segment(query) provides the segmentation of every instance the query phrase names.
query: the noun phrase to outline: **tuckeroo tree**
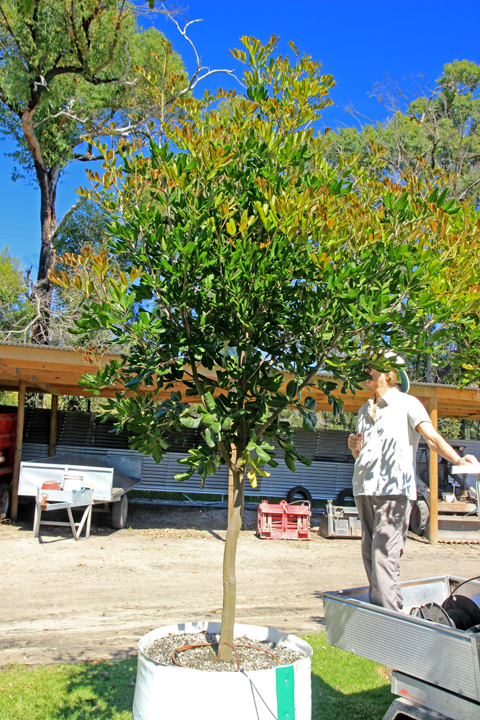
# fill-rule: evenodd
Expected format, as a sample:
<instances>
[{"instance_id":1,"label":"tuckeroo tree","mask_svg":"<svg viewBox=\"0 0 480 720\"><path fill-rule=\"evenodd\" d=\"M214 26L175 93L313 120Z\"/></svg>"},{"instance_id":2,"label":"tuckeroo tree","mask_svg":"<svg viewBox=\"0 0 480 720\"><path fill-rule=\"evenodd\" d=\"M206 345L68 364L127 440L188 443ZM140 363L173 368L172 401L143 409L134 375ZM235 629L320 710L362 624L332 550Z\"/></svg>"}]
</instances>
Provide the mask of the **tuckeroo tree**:
<instances>
[{"instance_id":1,"label":"tuckeroo tree","mask_svg":"<svg viewBox=\"0 0 480 720\"><path fill-rule=\"evenodd\" d=\"M346 393L364 379L363 361L382 367L382 351L388 347L408 354L422 348L427 326L436 325L439 342L447 342L455 317L454 304L477 303L470 281L478 250L463 258L480 226L470 207L449 201L443 178L430 175L426 183L409 174L396 184L385 176L378 156L368 172L354 155L334 167L323 159L324 137L314 130L324 108L328 106L333 77L321 74L321 65L293 48L293 59L274 55L277 41L273 36L264 47L255 38L241 38L245 49L233 53L245 67L245 94L225 93L184 101L181 123L167 132L170 140L161 146L150 142L148 154L134 153L127 142L119 142L116 153L105 154L103 179L93 178L94 190L83 192L111 213L109 252L64 255L60 260L72 268L74 276L52 273L53 282L83 294L88 304L75 331L86 341L90 332L107 329L124 354L104 370L86 376L85 383L97 392L104 387L117 387L116 399L107 401L106 408L132 435L132 447L160 461L168 448L167 435L198 427L207 444L188 450L177 478L180 482L196 473L203 484L225 464L233 476L233 504L228 522L223 565L223 608L221 642L233 644L236 595L235 556L243 517L245 483L254 486L276 466L271 438L278 442L292 472L297 462L311 464L295 449L293 431L280 413L291 405L301 412L305 429L314 431L316 420L312 386L322 389L335 411L341 411L341 395L333 393L340 380ZM125 271L117 282L110 274L112 258L120 258ZM222 661L231 659L231 648L225 643L218 652ZM215 108L218 100L227 100L228 111ZM318 375L319 371L331 371L333 378ZM465 328L456 324L459 339Z\"/></svg>"}]
</instances>

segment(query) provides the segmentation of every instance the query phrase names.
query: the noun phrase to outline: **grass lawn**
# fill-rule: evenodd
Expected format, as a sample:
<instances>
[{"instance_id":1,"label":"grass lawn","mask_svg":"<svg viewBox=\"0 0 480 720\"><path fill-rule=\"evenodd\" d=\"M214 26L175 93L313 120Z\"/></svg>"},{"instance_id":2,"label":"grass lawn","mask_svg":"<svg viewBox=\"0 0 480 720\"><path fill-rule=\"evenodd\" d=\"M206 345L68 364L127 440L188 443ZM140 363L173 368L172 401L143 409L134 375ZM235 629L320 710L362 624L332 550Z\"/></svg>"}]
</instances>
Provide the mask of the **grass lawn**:
<instances>
[{"instance_id":1,"label":"grass lawn","mask_svg":"<svg viewBox=\"0 0 480 720\"><path fill-rule=\"evenodd\" d=\"M312 645L314 652L312 659L312 701L313 707L312 720L381 720L394 698L390 691L390 671L384 667L373 662L327 645L325 633L305 637L304 639Z\"/></svg>"},{"instance_id":2,"label":"grass lawn","mask_svg":"<svg viewBox=\"0 0 480 720\"><path fill-rule=\"evenodd\" d=\"M121 661L85 663L73 665L36 666L32 667L17 665L4 666L0 672L0 720L85 720L89 718L99 718L103 720L131 720L136 664L136 658ZM382 666L328 646L324 632L304 638L314 647L312 667L313 720L381 720L392 700L388 671Z\"/></svg>"}]
</instances>

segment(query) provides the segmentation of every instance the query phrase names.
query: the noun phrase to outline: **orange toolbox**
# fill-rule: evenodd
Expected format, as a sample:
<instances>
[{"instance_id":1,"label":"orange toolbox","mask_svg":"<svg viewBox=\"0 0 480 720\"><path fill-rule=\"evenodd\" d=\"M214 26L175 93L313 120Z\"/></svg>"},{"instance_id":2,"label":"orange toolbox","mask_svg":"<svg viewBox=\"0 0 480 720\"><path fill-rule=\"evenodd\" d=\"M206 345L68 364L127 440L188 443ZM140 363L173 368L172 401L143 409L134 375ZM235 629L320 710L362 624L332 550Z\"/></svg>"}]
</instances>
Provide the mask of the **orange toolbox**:
<instances>
[{"instance_id":1,"label":"orange toolbox","mask_svg":"<svg viewBox=\"0 0 480 720\"><path fill-rule=\"evenodd\" d=\"M278 504L271 504L264 500L258 507L257 520L257 534L260 539L278 539L309 540L311 510L309 501L301 501L301 504L289 503L284 499Z\"/></svg>"}]
</instances>

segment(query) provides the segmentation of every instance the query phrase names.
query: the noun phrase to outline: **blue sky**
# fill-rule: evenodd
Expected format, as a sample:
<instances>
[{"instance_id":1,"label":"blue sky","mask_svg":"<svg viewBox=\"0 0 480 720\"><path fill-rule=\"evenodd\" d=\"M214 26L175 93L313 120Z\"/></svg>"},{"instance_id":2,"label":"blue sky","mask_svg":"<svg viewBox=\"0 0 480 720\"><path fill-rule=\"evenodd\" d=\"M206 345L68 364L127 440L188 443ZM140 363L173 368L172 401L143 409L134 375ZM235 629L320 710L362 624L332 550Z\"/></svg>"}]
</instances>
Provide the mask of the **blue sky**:
<instances>
[{"instance_id":1,"label":"blue sky","mask_svg":"<svg viewBox=\"0 0 480 720\"><path fill-rule=\"evenodd\" d=\"M332 93L335 104L324 113L325 124L333 127L354 122L344 108L351 103L364 115L373 120L383 120L387 115L382 105L369 96L375 83L388 75L400 78L421 73L432 84L441 73L444 64L457 59L468 59L480 64L480 3L476 0L404 0L400 2L372 0L306 0L296 3L279 0L202 0L187 0L179 5L188 6L188 19L202 18L202 22L191 26L189 33L196 45L204 64L213 68L235 69L238 65L229 52L229 48L240 47L239 38L243 35L252 35L265 42L273 34L280 37L280 52L287 52L289 40L323 64L324 72L333 75L337 83ZM7 244L10 252L36 271L40 246L39 209L39 194L35 186L11 181L12 162L2 154L8 150L8 141L0 142L0 250ZM58 188L57 214L59 218L76 201L75 187L87 184L83 166L71 166ZM195 69L193 53L171 22L158 15L153 24L172 40L174 48L181 54L190 73ZM214 91L220 83L224 86L235 86L235 81L218 75L206 85Z\"/></svg>"}]
</instances>

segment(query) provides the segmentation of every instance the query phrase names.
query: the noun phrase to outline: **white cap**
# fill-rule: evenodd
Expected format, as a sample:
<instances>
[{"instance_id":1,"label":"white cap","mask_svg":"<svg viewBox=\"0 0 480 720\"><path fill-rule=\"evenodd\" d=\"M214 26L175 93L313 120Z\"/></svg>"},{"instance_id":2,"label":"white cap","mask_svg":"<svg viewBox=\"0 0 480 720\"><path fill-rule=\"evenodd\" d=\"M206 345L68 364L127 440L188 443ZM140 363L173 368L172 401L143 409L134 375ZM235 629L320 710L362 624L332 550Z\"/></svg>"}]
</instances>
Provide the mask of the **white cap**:
<instances>
[{"instance_id":1,"label":"white cap","mask_svg":"<svg viewBox=\"0 0 480 720\"><path fill-rule=\"evenodd\" d=\"M398 367L394 368L399 375L400 379L400 388L401 392L408 393L410 386L410 382L407 373L403 370ZM390 359L394 360L395 364L400 365L406 365L404 359L393 351L388 351L384 355L385 359Z\"/></svg>"}]
</instances>

